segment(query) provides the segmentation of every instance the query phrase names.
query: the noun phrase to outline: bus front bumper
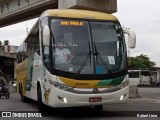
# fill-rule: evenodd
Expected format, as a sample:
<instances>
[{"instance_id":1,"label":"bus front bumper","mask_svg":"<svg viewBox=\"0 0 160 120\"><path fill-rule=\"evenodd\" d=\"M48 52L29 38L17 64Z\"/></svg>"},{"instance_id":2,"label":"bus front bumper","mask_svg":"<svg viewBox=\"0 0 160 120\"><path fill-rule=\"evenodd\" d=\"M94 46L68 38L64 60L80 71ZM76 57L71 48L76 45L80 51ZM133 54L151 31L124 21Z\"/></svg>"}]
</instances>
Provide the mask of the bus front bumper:
<instances>
[{"instance_id":1,"label":"bus front bumper","mask_svg":"<svg viewBox=\"0 0 160 120\"><path fill-rule=\"evenodd\" d=\"M44 102L45 104L56 108L57 107L68 107L85 106L102 105L117 103L122 103L126 102L129 96L129 86L126 87L117 91L111 93L95 94L78 94L72 93L55 88L54 87L52 88L48 97L48 102L47 104ZM92 98L101 98L100 102L99 100L95 102L91 101Z\"/></svg>"}]
</instances>

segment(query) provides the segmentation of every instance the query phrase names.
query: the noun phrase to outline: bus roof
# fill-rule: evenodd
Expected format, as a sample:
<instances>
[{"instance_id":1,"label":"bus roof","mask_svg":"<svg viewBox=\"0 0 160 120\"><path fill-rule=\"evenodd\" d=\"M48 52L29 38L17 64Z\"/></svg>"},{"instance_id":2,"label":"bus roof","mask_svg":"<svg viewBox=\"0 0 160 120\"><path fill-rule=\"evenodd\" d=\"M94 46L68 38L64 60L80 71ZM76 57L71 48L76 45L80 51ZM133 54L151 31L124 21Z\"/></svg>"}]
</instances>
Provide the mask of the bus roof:
<instances>
[{"instance_id":1,"label":"bus roof","mask_svg":"<svg viewBox=\"0 0 160 120\"><path fill-rule=\"evenodd\" d=\"M69 18L79 18L90 19L105 20L118 20L116 17L110 14L100 12L85 10L71 9L67 9L61 10L63 9L59 10L61 9L49 9L51 10L47 10L42 13L41 17L48 16L60 17Z\"/></svg>"}]
</instances>

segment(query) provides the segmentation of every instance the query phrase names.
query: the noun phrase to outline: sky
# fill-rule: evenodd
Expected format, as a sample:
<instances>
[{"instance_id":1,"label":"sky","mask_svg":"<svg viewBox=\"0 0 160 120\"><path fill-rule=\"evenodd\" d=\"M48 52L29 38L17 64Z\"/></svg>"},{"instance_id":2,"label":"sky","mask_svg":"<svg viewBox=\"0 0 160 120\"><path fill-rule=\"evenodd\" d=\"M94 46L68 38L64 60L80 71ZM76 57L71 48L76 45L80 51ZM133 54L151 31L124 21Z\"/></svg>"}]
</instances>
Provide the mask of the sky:
<instances>
[{"instance_id":1,"label":"sky","mask_svg":"<svg viewBox=\"0 0 160 120\"><path fill-rule=\"evenodd\" d=\"M130 55L133 56L144 54L148 56L152 61L156 62L156 66L160 66L160 0L117 0L118 2L118 12L114 14L114 15L118 17L119 21L120 21L122 26L132 29L136 34L137 39L136 42L136 48L130 50Z\"/></svg>"},{"instance_id":2,"label":"sky","mask_svg":"<svg viewBox=\"0 0 160 120\"><path fill-rule=\"evenodd\" d=\"M130 50L130 56L136 56L142 54L144 54L148 56L152 61L156 62L156 66L160 66L160 16L160 0L117 0L118 2L118 11L114 14L119 20L122 26L128 28L132 29L136 34L137 37L136 48ZM26 37L27 36L26 27L27 25L28 30L30 30L36 21L38 19L34 19L32 20L31 20L20 23L2 28L0 28L0 41L9 40L11 45L20 45Z\"/></svg>"}]
</instances>

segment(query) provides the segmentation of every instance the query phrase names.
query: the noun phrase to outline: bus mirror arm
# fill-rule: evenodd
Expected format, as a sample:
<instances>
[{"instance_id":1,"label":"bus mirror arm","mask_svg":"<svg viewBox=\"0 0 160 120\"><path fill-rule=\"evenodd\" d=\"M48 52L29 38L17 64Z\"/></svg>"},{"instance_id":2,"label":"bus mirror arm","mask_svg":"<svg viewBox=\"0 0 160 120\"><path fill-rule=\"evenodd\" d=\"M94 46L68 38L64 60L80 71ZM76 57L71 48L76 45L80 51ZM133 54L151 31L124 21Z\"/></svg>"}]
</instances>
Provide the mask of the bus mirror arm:
<instances>
[{"instance_id":1,"label":"bus mirror arm","mask_svg":"<svg viewBox=\"0 0 160 120\"><path fill-rule=\"evenodd\" d=\"M135 32L127 28L124 28L122 29L124 34L127 34L130 41L129 40L130 44L130 48L132 48L132 49L136 47L136 36Z\"/></svg>"}]
</instances>

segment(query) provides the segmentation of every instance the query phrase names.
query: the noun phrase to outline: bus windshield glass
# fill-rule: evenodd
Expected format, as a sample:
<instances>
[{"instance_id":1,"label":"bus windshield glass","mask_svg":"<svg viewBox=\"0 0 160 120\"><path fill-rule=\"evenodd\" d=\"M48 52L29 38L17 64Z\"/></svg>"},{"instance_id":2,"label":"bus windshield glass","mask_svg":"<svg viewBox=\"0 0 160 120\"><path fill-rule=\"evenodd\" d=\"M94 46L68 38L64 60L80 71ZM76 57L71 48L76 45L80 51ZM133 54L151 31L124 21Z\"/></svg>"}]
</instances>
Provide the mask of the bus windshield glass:
<instances>
[{"instance_id":1,"label":"bus windshield glass","mask_svg":"<svg viewBox=\"0 0 160 120\"><path fill-rule=\"evenodd\" d=\"M68 72L79 74L106 74L114 72L118 72L126 67L126 53L124 43L125 45L122 35L123 34L119 24L114 22L99 22L76 20L56 19L52 19L51 21L52 41L53 60L54 68L52 69Z\"/></svg>"}]
</instances>

